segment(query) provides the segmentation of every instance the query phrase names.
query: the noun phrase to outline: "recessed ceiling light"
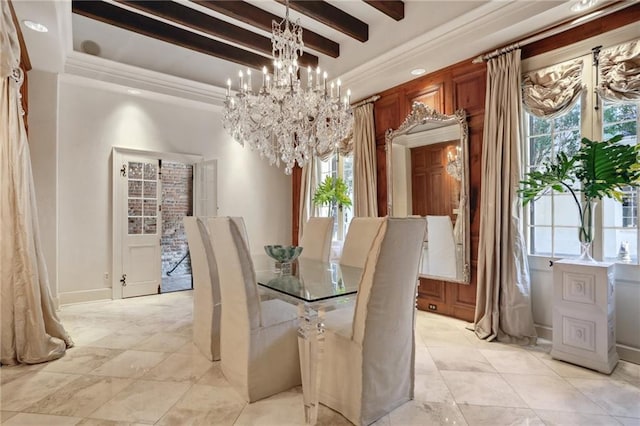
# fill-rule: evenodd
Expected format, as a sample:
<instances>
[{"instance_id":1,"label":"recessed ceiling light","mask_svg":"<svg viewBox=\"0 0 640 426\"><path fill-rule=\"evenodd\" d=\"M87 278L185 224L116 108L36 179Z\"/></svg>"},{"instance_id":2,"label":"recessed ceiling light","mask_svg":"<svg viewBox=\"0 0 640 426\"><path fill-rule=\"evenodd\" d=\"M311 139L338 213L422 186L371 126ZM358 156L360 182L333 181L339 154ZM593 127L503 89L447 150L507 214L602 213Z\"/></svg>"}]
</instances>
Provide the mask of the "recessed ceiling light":
<instances>
[{"instance_id":1,"label":"recessed ceiling light","mask_svg":"<svg viewBox=\"0 0 640 426\"><path fill-rule=\"evenodd\" d=\"M598 0L576 0L571 7L572 12L578 12L586 10L591 8L595 6L598 2Z\"/></svg>"},{"instance_id":2,"label":"recessed ceiling light","mask_svg":"<svg viewBox=\"0 0 640 426\"><path fill-rule=\"evenodd\" d=\"M30 20L24 20L23 22L26 27L32 30L39 32L48 32L48 28L44 25Z\"/></svg>"},{"instance_id":3,"label":"recessed ceiling light","mask_svg":"<svg viewBox=\"0 0 640 426\"><path fill-rule=\"evenodd\" d=\"M127 89L127 92L130 94L135 95L139 95L141 92L139 90L133 89Z\"/></svg>"},{"instance_id":4,"label":"recessed ceiling light","mask_svg":"<svg viewBox=\"0 0 640 426\"><path fill-rule=\"evenodd\" d=\"M427 71L423 68L416 68L411 71L411 74L417 76L424 74Z\"/></svg>"}]
</instances>

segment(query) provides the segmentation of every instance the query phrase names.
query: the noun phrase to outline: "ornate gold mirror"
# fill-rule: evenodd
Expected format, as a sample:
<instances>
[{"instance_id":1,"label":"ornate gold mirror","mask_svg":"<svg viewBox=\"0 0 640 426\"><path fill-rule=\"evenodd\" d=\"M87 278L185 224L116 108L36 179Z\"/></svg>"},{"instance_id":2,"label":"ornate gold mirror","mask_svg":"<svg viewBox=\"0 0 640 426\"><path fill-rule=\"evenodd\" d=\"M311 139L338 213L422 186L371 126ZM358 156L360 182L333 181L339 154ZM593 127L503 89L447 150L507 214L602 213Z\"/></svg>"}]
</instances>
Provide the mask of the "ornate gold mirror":
<instances>
[{"instance_id":1,"label":"ornate gold mirror","mask_svg":"<svg viewBox=\"0 0 640 426\"><path fill-rule=\"evenodd\" d=\"M423 216L427 222L427 236L424 244L420 273L421 277L468 284L470 279L469 195L468 168L468 128L465 110L459 110L453 115L444 115L419 102L415 102L410 113L398 129L389 129L386 134L388 210L390 216Z\"/></svg>"}]
</instances>

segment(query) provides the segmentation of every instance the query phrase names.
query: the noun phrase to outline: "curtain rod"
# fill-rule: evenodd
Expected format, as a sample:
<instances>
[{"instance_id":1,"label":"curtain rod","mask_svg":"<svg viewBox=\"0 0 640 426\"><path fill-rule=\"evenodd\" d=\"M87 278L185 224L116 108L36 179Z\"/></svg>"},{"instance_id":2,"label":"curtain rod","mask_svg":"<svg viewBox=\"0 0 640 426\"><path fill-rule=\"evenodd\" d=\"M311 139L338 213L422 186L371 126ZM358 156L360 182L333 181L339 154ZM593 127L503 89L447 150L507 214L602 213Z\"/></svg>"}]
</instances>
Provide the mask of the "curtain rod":
<instances>
[{"instance_id":1,"label":"curtain rod","mask_svg":"<svg viewBox=\"0 0 640 426\"><path fill-rule=\"evenodd\" d=\"M351 105L351 108L355 108L369 103L372 103L380 99L380 96L378 95L375 95L363 100Z\"/></svg>"},{"instance_id":2,"label":"curtain rod","mask_svg":"<svg viewBox=\"0 0 640 426\"><path fill-rule=\"evenodd\" d=\"M480 63L517 49L545 38L553 36L582 24L590 21L596 18L600 18L629 6L628 2L622 1L595 11L567 22L561 23L542 31L522 40L502 47L494 50L488 53L482 54L473 59L471 63Z\"/></svg>"}]
</instances>

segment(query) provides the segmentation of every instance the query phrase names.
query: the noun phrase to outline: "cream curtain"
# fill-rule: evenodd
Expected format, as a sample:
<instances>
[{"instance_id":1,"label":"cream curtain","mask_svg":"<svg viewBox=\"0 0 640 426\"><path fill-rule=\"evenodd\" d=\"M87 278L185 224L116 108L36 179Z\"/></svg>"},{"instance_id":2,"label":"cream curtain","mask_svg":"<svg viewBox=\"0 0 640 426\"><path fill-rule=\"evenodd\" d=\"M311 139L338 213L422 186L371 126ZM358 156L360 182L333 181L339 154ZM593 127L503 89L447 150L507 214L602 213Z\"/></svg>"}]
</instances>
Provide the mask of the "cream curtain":
<instances>
[{"instance_id":1,"label":"cream curtain","mask_svg":"<svg viewBox=\"0 0 640 426\"><path fill-rule=\"evenodd\" d=\"M22 83L22 72L19 68L20 49L8 2L0 0L2 18L0 32L0 70L1 86L0 125L0 241L1 341L0 362L4 365L23 363L33 364L55 359L64 355L66 347L72 346L72 342L56 315L50 294L46 268L41 249L29 150L22 113L19 90Z\"/></svg>"},{"instance_id":2,"label":"cream curtain","mask_svg":"<svg viewBox=\"0 0 640 426\"><path fill-rule=\"evenodd\" d=\"M534 345L536 338L531 307L530 286L526 250L521 228L520 213L517 191L521 175L520 152L521 140L520 49L488 61L485 117L482 152L482 175L477 299L475 318L475 334L483 339Z\"/></svg>"},{"instance_id":3,"label":"cream curtain","mask_svg":"<svg viewBox=\"0 0 640 426\"><path fill-rule=\"evenodd\" d=\"M317 172L317 167L316 160L312 159L306 163L302 169L301 179L300 194L299 219L298 242L302 241L302 237L305 225L309 218L317 215L317 209L313 203L312 200L315 189L318 183Z\"/></svg>"},{"instance_id":4,"label":"cream curtain","mask_svg":"<svg viewBox=\"0 0 640 426\"><path fill-rule=\"evenodd\" d=\"M596 92L605 100L617 102L635 102L640 101L640 39L632 42L627 43L608 49L601 51L599 57L599 82Z\"/></svg>"},{"instance_id":5,"label":"cream curtain","mask_svg":"<svg viewBox=\"0 0 640 426\"><path fill-rule=\"evenodd\" d=\"M577 59L528 73L523 76L522 87L522 93L524 108L530 113L538 117L553 118L563 114L572 108L579 99L585 87L582 81L582 75L583 63L582 59Z\"/></svg>"},{"instance_id":6,"label":"cream curtain","mask_svg":"<svg viewBox=\"0 0 640 426\"><path fill-rule=\"evenodd\" d=\"M375 131L373 110L374 106L373 103L367 103L354 109L353 147L354 153L354 216L359 217L366 216L370 216L374 217L378 215L377 207L376 162L376 152Z\"/></svg>"}]
</instances>

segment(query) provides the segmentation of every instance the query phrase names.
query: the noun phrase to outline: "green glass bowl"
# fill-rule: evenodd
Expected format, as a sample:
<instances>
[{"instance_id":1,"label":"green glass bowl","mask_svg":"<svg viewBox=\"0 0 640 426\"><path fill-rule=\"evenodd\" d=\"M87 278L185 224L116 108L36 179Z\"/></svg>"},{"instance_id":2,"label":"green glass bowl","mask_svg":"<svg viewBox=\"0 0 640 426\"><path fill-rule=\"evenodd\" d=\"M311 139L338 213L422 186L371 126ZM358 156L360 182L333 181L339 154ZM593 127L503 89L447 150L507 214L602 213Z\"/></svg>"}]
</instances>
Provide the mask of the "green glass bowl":
<instances>
[{"instance_id":1,"label":"green glass bowl","mask_svg":"<svg viewBox=\"0 0 640 426\"><path fill-rule=\"evenodd\" d=\"M268 245L267 245L264 245L265 253L278 262L287 263L291 262L299 256L303 249L303 247L299 246Z\"/></svg>"}]
</instances>

